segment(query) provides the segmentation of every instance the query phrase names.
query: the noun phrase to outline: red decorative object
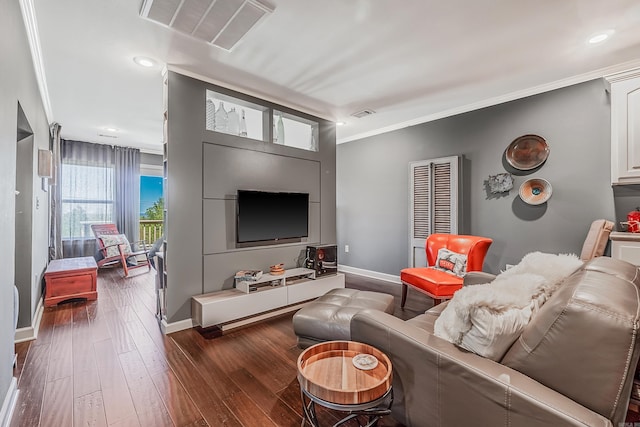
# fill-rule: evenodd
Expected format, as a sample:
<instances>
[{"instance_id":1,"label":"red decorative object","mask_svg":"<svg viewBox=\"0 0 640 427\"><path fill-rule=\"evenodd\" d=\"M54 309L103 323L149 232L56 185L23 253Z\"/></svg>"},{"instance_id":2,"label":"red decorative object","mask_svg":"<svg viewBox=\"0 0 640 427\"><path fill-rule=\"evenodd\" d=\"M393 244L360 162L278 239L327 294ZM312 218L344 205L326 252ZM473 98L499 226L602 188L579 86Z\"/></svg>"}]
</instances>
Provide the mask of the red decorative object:
<instances>
[{"instance_id":1,"label":"red decorative object","mask_svg":"<svg viewBox=\"0 0 640 427\"><path fill-rule=\"evenodd\" d=\"M633 233L640 233L640 207L639 207L635 209L637 210L632 211L627 214L627 227L628 225L627 231Z\"/></svg>"}]
</instances>

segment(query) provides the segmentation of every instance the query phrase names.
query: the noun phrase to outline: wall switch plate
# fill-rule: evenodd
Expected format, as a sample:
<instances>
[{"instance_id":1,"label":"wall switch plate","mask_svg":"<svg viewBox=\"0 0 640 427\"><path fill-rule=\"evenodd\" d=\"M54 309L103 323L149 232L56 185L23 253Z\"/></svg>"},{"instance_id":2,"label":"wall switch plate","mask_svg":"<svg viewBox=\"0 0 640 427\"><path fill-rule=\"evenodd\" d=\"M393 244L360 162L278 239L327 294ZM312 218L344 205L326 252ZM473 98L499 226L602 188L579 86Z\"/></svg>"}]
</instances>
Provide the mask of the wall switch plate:
<instances>
[{"instance_id":1,"label":"wall switch plate","mask_svg":"<svg viewBox=\"0 0 640 427\"><path fill-rule=\"evenodd\" d=\"M349 251L349 245L345 245L344 251L346 252L344 253L348 253Z\"/></svg>"}]
</instances>

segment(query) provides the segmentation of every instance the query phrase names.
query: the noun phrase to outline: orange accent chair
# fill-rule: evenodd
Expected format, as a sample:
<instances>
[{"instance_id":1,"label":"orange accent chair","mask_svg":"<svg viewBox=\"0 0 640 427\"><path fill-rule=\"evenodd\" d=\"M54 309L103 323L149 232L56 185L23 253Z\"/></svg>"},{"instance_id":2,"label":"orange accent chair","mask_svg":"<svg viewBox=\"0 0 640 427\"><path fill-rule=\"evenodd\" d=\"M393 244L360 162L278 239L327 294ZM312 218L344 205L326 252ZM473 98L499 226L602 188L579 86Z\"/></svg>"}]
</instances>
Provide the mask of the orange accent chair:
<instances>
[{"instance_id":1,"label":"orange accent chair","mask_svg":"<svg viewBox=\"0 0 640 427\"><path fill-rule=\"evenodd\" d=\"M463 286L463 278L453 274L433 268L438 257L438 251L443 248L455 253L466 255L466 271L481 271L486 254L493 240L485 237L466 235L438 234L431 234L426 240L426 254L428 267L420 267L406 268L401 271L402 292L401 307L405 306L408 286L411 286L434 299L434 306L442 301L451 298L455 292Z\"/></svg>"},{"instance_id":2,"label":"orange accent chair","mask_svg":"<svg viewBox=\"0 0 640 427\"><path fill-rule=\"evenodd\" d=\"M121 264L123 268L125 277L129 277L129 270L146 267L151 271L151 265L149 257L149 251L144 240L134 242L130 243L124 235L119 232L115 224L110 223L106 224L92 224L91 228L98 244L99 250L102 254L103 258L97 261L98 268L117 264ZM137 264L131 265L126 261L130 259L135 258ZM142 249L133 251L132 247L140 246ZM123 237L117 238L119 236Z\"/></svg>"}]
</instances>

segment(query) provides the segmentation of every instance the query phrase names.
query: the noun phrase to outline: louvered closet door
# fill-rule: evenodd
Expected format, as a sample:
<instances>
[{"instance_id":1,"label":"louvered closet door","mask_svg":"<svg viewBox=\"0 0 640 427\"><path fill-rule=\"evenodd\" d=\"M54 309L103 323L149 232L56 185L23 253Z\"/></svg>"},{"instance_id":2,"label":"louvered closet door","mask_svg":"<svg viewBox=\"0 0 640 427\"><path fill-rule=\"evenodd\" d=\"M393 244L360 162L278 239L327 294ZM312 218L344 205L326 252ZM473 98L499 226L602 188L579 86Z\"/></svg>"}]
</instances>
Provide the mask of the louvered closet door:
<instances>
[{"instance_id":1,"label":"louvered closet door","mask_svg":"<svg viewBox=\"0 0 640 427\"><path fill-rule=\"evenodd\" d=\"M410 247L409 266L426 266L425 241L431 233L457 233L458 227L458 201L459 169L460 157L455 156L410 163L409 174L410 187L409 191L410 195L409 201Z\"/></svg>"}]
</instances>

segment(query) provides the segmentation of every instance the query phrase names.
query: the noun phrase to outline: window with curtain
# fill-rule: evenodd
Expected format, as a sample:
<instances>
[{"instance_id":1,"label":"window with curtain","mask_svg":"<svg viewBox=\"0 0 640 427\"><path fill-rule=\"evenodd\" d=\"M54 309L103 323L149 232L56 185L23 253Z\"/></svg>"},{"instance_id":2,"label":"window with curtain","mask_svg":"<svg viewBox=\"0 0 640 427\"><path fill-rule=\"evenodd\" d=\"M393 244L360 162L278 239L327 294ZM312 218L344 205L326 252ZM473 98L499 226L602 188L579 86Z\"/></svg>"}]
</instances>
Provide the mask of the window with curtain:
<instances>
[{"instance_id":1,"label":"window with curtain","mask_svg":"<svg viewBox=\"0 0 640 427\"><path fill-rule=\"evenodd\" d=\"M63 162L62 173L62 239L66 240L79 239L94 239L90 226L97 223L115 223L114 167L82 165Z\"/></svg>"},{"instance_id":2,"label":"window with curtain","mask_svg":"<svg viewBox=\"0 0 640 427\"><path fill-rule=\"evenodd\" d=\"M140 155L139 150L126 147L118 147L61 139L60 195L59 211L61 218L60 232L64 257L96 256L97 248L91 225L98 223L115 223L120 232L127 235L130 241L138 241L139 213L139 181Z\"/></svg>"}]
</instances>

